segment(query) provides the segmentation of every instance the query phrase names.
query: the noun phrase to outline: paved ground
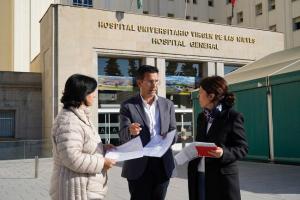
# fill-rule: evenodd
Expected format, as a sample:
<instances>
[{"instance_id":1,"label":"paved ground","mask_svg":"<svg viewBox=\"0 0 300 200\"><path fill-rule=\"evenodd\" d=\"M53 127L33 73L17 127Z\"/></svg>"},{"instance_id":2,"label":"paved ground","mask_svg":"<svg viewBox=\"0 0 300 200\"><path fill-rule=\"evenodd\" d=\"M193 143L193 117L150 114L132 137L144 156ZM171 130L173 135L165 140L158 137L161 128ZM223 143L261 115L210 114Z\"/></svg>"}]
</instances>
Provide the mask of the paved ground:
<instances>
[{"instance_id":1,"label":"paved ground","mask_svg":"<svg viewBox=\"0 0 300 200\"><path fill-rule=\"evenodd\" d=\"M243 200L300 200L300 166L272 164L249 162L240 162L240 177ZM50 199L48 195L48 190L52 164L52 159L40 159L39 166L39 178L35 179L34 176L34 160L20 160L0 161L0 200L46 200ZM129 198L127 184L126 180L120 177L121 171L121 167L117 166L112 169L109 173L109 191L106 200L128 200ZM176 177L172 179L167 194L167 200L187 200L188 198L187 189L186 166L183 166L178 169L178 173Z\"/></svg>"}]
</instances>

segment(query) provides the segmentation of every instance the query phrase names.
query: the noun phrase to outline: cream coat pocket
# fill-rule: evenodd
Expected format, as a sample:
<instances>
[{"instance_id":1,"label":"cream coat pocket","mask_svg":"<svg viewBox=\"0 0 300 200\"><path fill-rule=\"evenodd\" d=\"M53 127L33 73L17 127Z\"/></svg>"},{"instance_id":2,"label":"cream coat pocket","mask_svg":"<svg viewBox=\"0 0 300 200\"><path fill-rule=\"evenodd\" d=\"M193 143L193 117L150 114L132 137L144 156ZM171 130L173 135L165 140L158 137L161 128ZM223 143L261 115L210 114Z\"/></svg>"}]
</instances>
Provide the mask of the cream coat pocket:
<instances>
[{"instance_id":1,"label":"cream coat pocket","mask_svg":"<svg viewBox=\"0 0 300 200\"><path fill-rule=\"evenodd\" d=\"M101 174L98 174L90 175L88 179L87 189L88 199L103 199L105 196L107 192L108 187L107 186L107 177L105 173L103 176L102 172Z\"/></svg>"}]
</instances>

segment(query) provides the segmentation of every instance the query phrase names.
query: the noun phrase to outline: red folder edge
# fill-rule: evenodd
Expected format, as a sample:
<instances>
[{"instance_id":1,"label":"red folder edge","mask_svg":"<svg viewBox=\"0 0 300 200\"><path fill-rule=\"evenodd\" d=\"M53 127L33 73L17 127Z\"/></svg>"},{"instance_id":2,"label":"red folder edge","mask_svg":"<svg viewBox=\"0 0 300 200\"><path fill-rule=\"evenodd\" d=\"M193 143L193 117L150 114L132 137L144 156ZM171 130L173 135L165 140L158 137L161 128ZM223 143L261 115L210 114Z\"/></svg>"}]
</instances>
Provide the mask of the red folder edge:
<instances>
[{"instance_id":1,"label":"red folder edge","mask_svg":"<svg viewBox=\"0 0 300 200\"><path fill-rule=\"evenodd\" d=\"M212 157L209 153L208 155L208 151L212 150L216 150L218 148L215 146L208 146L210 147L204 146L195 146L196 150L197 150L198 156L205 157Z\"/></svg>"}]
</instances>

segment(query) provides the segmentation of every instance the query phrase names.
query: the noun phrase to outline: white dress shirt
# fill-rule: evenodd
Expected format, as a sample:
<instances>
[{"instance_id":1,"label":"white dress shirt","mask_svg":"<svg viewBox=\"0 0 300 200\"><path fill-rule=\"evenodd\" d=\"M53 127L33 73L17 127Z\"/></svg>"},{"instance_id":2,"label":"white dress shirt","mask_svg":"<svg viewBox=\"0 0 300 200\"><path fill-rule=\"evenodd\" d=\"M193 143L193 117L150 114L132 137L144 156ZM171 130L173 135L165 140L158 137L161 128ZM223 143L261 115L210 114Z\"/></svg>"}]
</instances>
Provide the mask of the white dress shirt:
<instances>
[{"instance_id":1,"label":"white dress shirt","mask_svg":"<svg viewBox=\"0 0 300 200\"><path fill-rule=\"evenodd\" d=\"M150 130L151 138L157 135L160 135L160 131L161 127L160 122L160 115L158 106L157 102L158 98L158 96L156 96L155 95L154 100L151 105L146 102L143 98L142 96L141 96L143 103L143 107L147 117L149 121L149 126Z\"/></svg>"}]
</instances>

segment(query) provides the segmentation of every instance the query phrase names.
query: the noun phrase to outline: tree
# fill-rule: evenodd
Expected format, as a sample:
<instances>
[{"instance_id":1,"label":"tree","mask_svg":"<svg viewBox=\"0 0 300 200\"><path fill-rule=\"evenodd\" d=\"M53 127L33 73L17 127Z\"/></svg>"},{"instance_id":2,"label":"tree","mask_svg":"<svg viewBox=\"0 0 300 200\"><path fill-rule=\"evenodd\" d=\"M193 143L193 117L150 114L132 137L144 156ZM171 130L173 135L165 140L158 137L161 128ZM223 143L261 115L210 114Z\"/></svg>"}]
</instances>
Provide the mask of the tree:
<instances>
[{"instance_id":1,"label":"tree","mask_svg":"<svg viewBox=\"0 0 300 200\"><path fill-rule=\"evenodd\" d=\"M119 66L117 62L116 63L116 58L109 58L107 62L106 61L107 65L105 66L104 73L105 71L105 75L112 76L122 76L122 74L119 68Z\"/></svg>"},{"instance_id":2,"label":"tree","mask_svg":"<svg viewBox=\"0 0 300 200\"><path fill-rule=\"evenodd\" d=\"M128 66L129 64L128 69L128 75L132 77L136 77L137 69L138 69L137 64L135 61L135 59L127 59L129 60L128 63L129 61Z\"/></svg>"},{"instance_id":3,"label":"tree","mask_svg":"<svg viewBox=\"0 0 300 200\"><path fill-rule=\"evenodd\" d=\"M174 76L177 68L177 62L175 61L168 61L168 64L166 68L166 75L173 76Z\"/></svg>"},{"instance_id":4,"label":"tree","mask_svg":"<svg viewBox=\"0 0 300 200\"><path fill-rule=\"evenodd\" d=\"M189 76L196 77L197 75L197 71L195 67L193 67L193 63L187 63L183 64L181 69L183 74L183 76Z\"/></svg>"}]
</instances>

